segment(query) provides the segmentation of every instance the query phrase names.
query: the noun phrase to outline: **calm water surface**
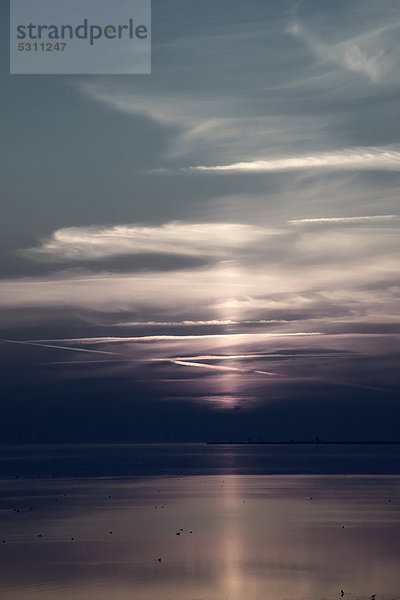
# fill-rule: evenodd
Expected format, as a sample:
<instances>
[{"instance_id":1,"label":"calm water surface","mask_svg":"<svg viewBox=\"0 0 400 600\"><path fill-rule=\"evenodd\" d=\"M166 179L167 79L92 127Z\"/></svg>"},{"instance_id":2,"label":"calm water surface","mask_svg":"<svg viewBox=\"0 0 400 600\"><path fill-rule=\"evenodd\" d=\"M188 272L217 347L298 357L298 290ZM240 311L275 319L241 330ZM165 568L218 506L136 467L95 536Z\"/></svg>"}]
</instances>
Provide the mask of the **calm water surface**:
<instances>
[{"instance_id":1,"label":"calm water surface","mask_svg":"<svg viewBox=\"0 0 400 600\"><path fill-rule=\"evenodd\" d=\"M269 448L217 447L191 446L193 458L187 448L169 448L171 455L162 463L163 448L147 447L147 462L145 448L117 447L107 449L99 447L75 447L3 449L0 515L0 598L7 600L261 600L340 599L342 590L346 599L400 599L400 478L395 474L325 474L343 459L343 448L331 448L325 457L317 450L303 448L317 473L287 473L289 461L293 469L304 460L304 455L288 459L286 446L280 456L275 447L275 463ZM369 463L371 468L382 461L382 451L395 471L398 449L347 448L349 465ZM133 474L114 477L109 472L117 456L124 455ZM83 473L68 474L80 464ZM50 466L58 468L50 477L47 470ZM168 473L160 475L150 472L154 471L165 469ZM264 456L264 474L262 470L260 454ZM138 468L148 472L139 475ZM268 472L279 469L284 473ZM378 455L371 459L374 449Z\"/></svg>"}]
</instances>

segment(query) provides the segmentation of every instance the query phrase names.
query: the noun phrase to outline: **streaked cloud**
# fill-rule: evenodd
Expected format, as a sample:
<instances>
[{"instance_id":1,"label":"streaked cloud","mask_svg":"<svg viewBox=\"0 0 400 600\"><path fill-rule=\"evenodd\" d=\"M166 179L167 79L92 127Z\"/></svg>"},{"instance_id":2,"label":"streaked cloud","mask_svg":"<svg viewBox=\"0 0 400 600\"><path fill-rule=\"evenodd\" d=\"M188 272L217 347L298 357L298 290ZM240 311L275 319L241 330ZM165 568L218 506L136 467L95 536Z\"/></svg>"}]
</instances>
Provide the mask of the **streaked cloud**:
<instances>
[{"instance_id":1,"label":"streaked cloud","mask_svg":"<svg viewBox=\"0 0 400 600\"><path fill-rule=\"evenodd\" d=\"M18 344L45 348L63 350L68 350L76 352L81 352L99 354L113 355L117 353L114 352L106 351L89 349L85 349L63 345L59 345L51 343L46 343L42 341L28 341L20 340L0 339L0 342L12 344Z\"/></svg>"},{"instance_id":2,"label":"streaked cloud","mask_svg":"<svg viewBox=\"0 0 400 600\"><path fill-rule=\"evenodd\" d=\"M184 87L183 89L158 88L157 93L149 93L129 83L116 82L111 85L98 81L89 83L78 82L74 85L86 98L132 119L145 118L157 125L162 133L168 132L168 145L165 149L162 163L151 165L147 173L169 173L184 172L182 165L198 164L198 160L214 160L235 161L263 157L266 146L271 152L280 153L294 147L313 149L317 140L329 148L332 141L329 135L324 135L323 131L327 124L326 118L313 113L303 114L300 120L296 112L280 114L278 106L269 112L254 110L254 102L240 89L236 89L234 93L224 88L217 95L213 89L211 94L199 89L194 93Z\"/></svg>"},{"instance_id":3,"label":"streaked cloud","mask_svg":"<svg viewBox=\"0 0 400 600\"><path fill-rule=\"evenodd\" d=\"M397 16L391 22L372 28L368 29L350 37L329 43L298 21L289 27L286 31L302 40L312 51L321 62L329 63L348 71L363 76L373 83L385 81L391 74L396 66L396 60L399 56L396 41L400 28L400 22Z\"/></svg>"},{"instance_id":4,"label":"streaked cloud","mask_svg":"<svg viewBox=\"0 0 400 600\"><path fill-rule=\"evenodd\" d=\"M225 91L211 95L199 90L194 94L184 90L171 90L161 89L155 94L149 94L133 85L117 83L111 86L100 82L84 83L80 82L75 85L85 97L114 111L133 117L147 118L170 132L168 147L165 152L167 160L184 158L200 152L203 156L224 156L232 158L262 152L267 140L271 143L290 143L294 140L305 139L304 126L307 126L307 138L313 130L317 135L318 127L313 118L303 118L302 124L292 115L283 116L264 114L252 115L243 110L242 102ZM275 137L279 131L279 138Z\"/></svg>"},{"instance_id":5,"label":"streaked cloud","mask_svg":"<svg viewBox=\"0 0 400 600\"><path fill-rule=\"evenodd\" d=\"M282 323L287 321L280 319L272 319L268 320L264 319L254 320L247 320L217 319L211 320L201 320L193 321L195 320L172 321L134 321L120 322L115 324L116 327L158 326L167 327L183 327L192 326L199 327L208 326L239 325L249 325L247 324L256 325Z\"/></svg>"},{"instance_id":6,"label":"streaked cloud","mask_svg":"<svg viewBox=\"0 0 400 600\"><path fill-rule=\"evenodd\" d=\"M199 255L203 256L221 254L250 243L265 236L278 233L271 229L243 224L227 223L195 223L172 222L157 226L125 225L118 225L111 227L79 227L63 228L56 231L38 247L31 248L23 251L24 256L37 260L58 261L73 261L96 260L112 256L154 253L192 255Z\"/></svg>"},{"instance_id":7,"label":"streaked cloud","mask_svg":"<svg viewBox=\"0 0 400 600\"><path fill-rule=\"evenodd\" d=\"M399 219L399 215L373 215L369 216L362 216L340 217L319 217L313 218L293 219L289 221L290 224L294 224L298 225L305 224L321 224L328 223L326 224L343 223L361 223L372 222L389 221Z\"/></svg>"},{"instance_id":8,"label":"streaked cloud","mask_svg":"<svg viewBox=\"0 0 400 600\"><path fill-rule=\"evenodd\" d=\"M283 332L275 333L271 332L265 333L236 333L187 335L155 335L137 336L115 337L106 337L78 338L54 340L59 343L76 344L101 344L142 342L179 341L198 340L221 339L227 339L231 340L271 338L282 337L314 336L322 334L319 332ZM43 344L53 340L35 340L23 343L38 343Z\"/></svg>"},{"instance_id":9,"label":"streaked cloud","mask_svg":"<svg viewBox=\"0 0 400 600\"><path fill-rule=\"evenodd\" d=\"M331 169L352 169L357 170L361 169L392 170L396 171L400 169L400 148L396 147L362 147L346 149L330 152L323 152L307 155L290 156L234 163L225 165L195 166L190 167L190 171L207 172L260 172L283 171L320 168Z\"/></svg>"},{"instance_id":10,"label":"streaked cloud","mask_svg":"<svg viewBox=\"0 0 400 600\"><path fill-rule=\"evenodd\" d=\"M272 376L277 374L275 372L259 370L255 369L249 369L229 366L212 364L184 360L174 359L165 359L169 362L178 366L190 367L208 369L218 371L225 371L241 373L251 373Z\"/></svg>"},{"instance_id":11,"label":"streaked cloud","mask_svg":"<svg viewBox=\"0 0 400 600\"><path fill-rule=\"evenodd\" d=\"M274 358L283 358L293 360L293 359L316 358L334 358L348 356L343 353L323 353L313 354L308 352L307 354L283 353L278 353L274 352L268 353L260 353L230 354L231 355L220 354L215 354L180 357L175 357L174 360L187 361L197 361L195 362L206 360L226 361L247 360L265 358L269 359Z\"/></svg>"},{"instance_id":12,"label":"streaked cloud","mask_svg":"<svg viewBox=\"0 0 400 600\"><path fill-rule=\"evenodd\" d=\"M172 224L172 232L182 234L176 245L170 228L162 226L149 228L152 232L136 237L136 226L94 228L74 228L72 234L59 237L58 232L29 253L49 262L51 271L48 275L3 279L0 306L24 309L30 307L67 307L71 310L102 311L116 314L109 325L120 327L232 327L239 328L288 326L304 319L324 318L325 323L334 319L372 321L375 315L381 315L379 320L393 321L396 306L395 289L392 284L398 276L398 230L392 227L381 228L382 223L396 224L396 216L392 214L345 217L313 217L293 219L283 226L220 223L209 231L208 224ZM173 260L168 272L146 271L124 273L76 268L81 258L96 260L98 256L128 251L137 252L150 244L162 254L168 252L197 252L210 260L202 266L190 269L174 269ZM53 264L70 257L70 268L55 271ZM293 226L312 224L311 228Z\"/></svg>"}]
</instances>

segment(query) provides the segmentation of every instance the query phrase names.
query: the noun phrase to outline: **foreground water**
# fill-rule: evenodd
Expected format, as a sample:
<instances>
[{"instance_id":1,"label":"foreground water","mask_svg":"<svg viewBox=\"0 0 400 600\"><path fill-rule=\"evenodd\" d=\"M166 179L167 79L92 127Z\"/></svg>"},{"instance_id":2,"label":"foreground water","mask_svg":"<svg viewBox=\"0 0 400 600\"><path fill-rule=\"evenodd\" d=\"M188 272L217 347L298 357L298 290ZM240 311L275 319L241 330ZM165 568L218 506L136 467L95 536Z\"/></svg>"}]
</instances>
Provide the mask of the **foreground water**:
<instances>
[{"instance_id":1,"label":"foreground water","mask_svg":"<svg viewBox=\"0 0 400 600\"><path fill-rule=\"evenodd\" d=\"M343 589L345 599L400 599L400 478L395 474L399 448L321 448L219 447L193 446L174 447L109 447L3 448L0 517L0 598L8 600L110 600L287 600L340 598ZM303 465L315 474L294 472ZM378 472L376 467L385 463L387 475ZM363 475L352 473L357 463Z\"/></svg>"}]
</instances>

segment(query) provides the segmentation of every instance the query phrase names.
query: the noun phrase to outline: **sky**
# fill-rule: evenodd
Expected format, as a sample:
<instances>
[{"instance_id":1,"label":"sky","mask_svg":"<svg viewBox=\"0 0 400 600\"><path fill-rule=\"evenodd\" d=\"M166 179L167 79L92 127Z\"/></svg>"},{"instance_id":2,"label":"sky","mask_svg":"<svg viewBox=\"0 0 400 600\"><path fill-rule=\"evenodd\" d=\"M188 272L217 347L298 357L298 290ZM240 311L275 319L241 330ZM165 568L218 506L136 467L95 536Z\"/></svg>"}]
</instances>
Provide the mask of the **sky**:
<instances>
[{"instance_id":1,"label":"sky","mask_svg":"<svg viewBox=\"0 0 400 600\"><path fill-rule=\"evenodd\" d=\"M152 75L8 75L8 6L1 4L1 131L0 350L2 354L1 439L8 442L163 442L260 439L268 441L311 439L360 440L398 439L400 329L398 324L400 119L399 114L400 7L396 1L314 0L219 0L152 0Z\"/></svg>"}]
</instances>

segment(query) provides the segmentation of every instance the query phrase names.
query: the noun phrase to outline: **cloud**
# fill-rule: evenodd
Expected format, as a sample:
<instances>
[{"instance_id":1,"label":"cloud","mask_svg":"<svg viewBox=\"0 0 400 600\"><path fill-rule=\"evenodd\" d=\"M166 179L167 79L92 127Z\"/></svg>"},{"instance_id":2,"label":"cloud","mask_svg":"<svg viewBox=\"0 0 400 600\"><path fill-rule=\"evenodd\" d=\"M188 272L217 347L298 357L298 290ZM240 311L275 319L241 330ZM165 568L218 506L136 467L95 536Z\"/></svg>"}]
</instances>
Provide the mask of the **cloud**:
<instances>
[{"instance_id":1,"label":"cloud","mask_svg":"<svg viewBox=\"0 0 400 600\"><path fill-rule=\"evenodd\" d=\"M3 279L0 306L14 310L14 318L18 319L16 311L26 311L36 307L68 307L69 311L101 311L112 315L111 325L125 323L125 327L160 326L177 326L181 328L208 326L231 327L282 327L302 320L323 318L324 327L333 319L343 318L367 321L380 314L379 320L390 319L396 312L395 282L398 275L398 233L396 229L372 229L365 231L358 226L349 230L340 231L313 226L312 231L296 226L292 238L285 237L271 248L260 241L255 246L246 247L234 258L197 269L165 272L150 272L123 274L107 272L99 273L66 271L45 276ZM110 317L103 316L109 324Z\"/></svg>"},{"instance_id":2,"label":"cloud","mask_svg":"<svg viewBox=\"0 0 400 600\"><path fill-rule=\"evenodd\" d=\"M234 163L225 165L203 166L191 166L189 171L208 172L231 172L235 173L283 171L320 168L331 169L350 169L361 170L365 169L390 170L396 171L400 169L400 149L396 146L389 146L385 147L361 147L329 152L322 152L310 155L304 155Z\"/></svg>"},{"instance_id":3,"label":"cloud","mask_svg":"<svg viewBox=\"0 0 400 600\"><path fill-rule=\"evenodd\" d=\"M398 233L396 215L388 214L323 217L313 216L312 203L301 204L300 218L294 219L292 210L281 216L284 224L270 224L266 218L255 224L175 222L157 226L126 225L97 227L80 227L59 230L35 248L25 251L29 257L49 262L52 272L48 275L3 279L0 305L12 312L12 320L33 310L47 316L50 307L68 311L69 318L78 313L82 321L94 313L96 323L127 330L137 339L173 343L181 337L149 337L138 333L163 333L160 327L179 328L165 333L195 334L194 328L219 328L215 333L237 333L262 330L277 333L337 330L345 324L393 323L398 313L396 279L398 275ZM174 269L173 258L169 271L97 272L82 269L79 260L98 261L119 253L138 253L146 248L163 253L196 253L207 258L206 263L197 268ZM68 260L72 263L69 270L54 271L54 263ZM200 332L213 334L213 329Z\"/></svg>"},{"instance_id":4,"label":"cloud","mask_svg":"<svg viewBox=\"0 0 400 600\"><path fill-rule=\"evenodd\" d=\"M198 148L206 148L211 138L214 142L214 147L221 149L235 143L249 125L249 118L240 118L237 114L228 118L226 111L226 99L199 92L196 96L183 90L169 92L167 86L150 95L137 90L137 87L121 86L109 86L97 83L78 83L78 89L89 99L104 105L111 109L128 115L144 117L154 121L171 132L167 154L171 156L181 156L191 151L194 145ZM263 119L264 123L271 123L271 119Z\"/></svg>"},{"instance_id":5,"label":"cloud","mask_svg":"<svg viewBox=\"0 0 400 600\"><path fill-rule=\"evenodd\" d=\"M322 334L319 332L286 332L270 333L242 333L206 334L192 335L188 334L184 335L157 335L135 336L118 337L114 336L105 337L77 338L53 340L36 340L24 343L43 343L55 341L59 343L76 344L97 344L150 342L200 340L219 339L240 340L282 337L314 336Z\"/></svg>"},{"instance_id":6,"label":"cloud","mask_svg":"<svg viewBox=\"0 0 400 600\"><path fill-rule=\"evenodd\" d=\"M173 327L177 326L179 327L196 326L194 327L213 326L233 325L264 324L281 323L286 321L279 319L275 319L267 320L263 319L255 320L240 320L240 321L229 319L214 319L212 320L193 320L171 321L131 321L115 323L116 327L152 326Z\"/></svg>"},{"instance_id":7,"label":"cloud","mask_svg":"<svg viewBox=\"0 0 400 600\"><path fill-rule=\"evenodd\" d=\"M219 255L248 244L266 235L276 233L268 229L244 224L226 223L193 223L171 222L159 226L119 225L108 227L93 226L89 227L74 227L58 229L39 246L22 251L24 256L36 260L57 262L94 260L116 256L152 253L211 256Z\"/></svg>"},{"instance_id":8,"label":"cloud","mask_svg":"<svg viewBox=\"0 0 400 600\"><path fill-rule=\"evenodd\" d=\"M225 371L243 373L249 373L266 375L271 376L276 375L276 372L267 371L252 369L247 369L243 368L226 366L222 365L217 365L198 362L181 360L177 359L164 359L167 361L178 366L183 366L190 367L207 369L219 371Z\"/></svg>"},{"instance_id":9,"label":"cloud","mask_svg":"<svg viewBox=\"0 0 400 600\"><path fill-rule=\"evenodd\" d=\"M330 144L330 136L324 136L324 129L327 125L327 119L313 113L303 114L299 120L297 111L281 113L282 104L278 101L275 108L266 114L263 110L254 111L254 102L242 94L242 89L220 89L217 94L213 88L209 94L203 89L195 91L185 89L170 89L168 83L149 94L135 86L117 84L109 85L97 82L93 83L76 84L78 89L85 97L110 109L134 118L146 118L159 126L168 137L168 143L164 150L167 163L189 164L200 156L205 158L219 160L222 156L227 160L237 160L241 157L263 156L266 146L280 152L289 147L315 147L315 142L323 137L326 144ZM165 162L149 172L162 171Z\"/></svg>"},{"instance_id":10,"label":"cloud","mask_svg":"<svg viewBox=\"0 0 400 600\"><path fill-rule=\"evenodd\" d=\"M398 18L386 24L333 43L328 43L313 33L298 21L288 28L287 32L300 39L307 45L321 62L330 63L352 73L356 73L366 78L373 84L387 80L393 72L398 61L398 46L397 42L400 25Z\"/></svg>"},{"instance_id":11,"label":"cloud","mask_svg":"<svg viewBox=\"0 0 400 600\"><path fill-rule=\"evenodd\" d=\"M375 102L369 95L366 103L365 88L371 89L371 83L398 81L398 66L400 58L398 41L399 17L391 19L381 8L380 23L374 16L369 18L374 28L365 29L357 16L347 17L344 7L339 11L330 13L329 37L312 33L313 14L306 10L303 16L310 26L298 22L288 27L288 14L281 13L269 23L253 22L246 40L229 35L225 28L217 36L203 32L199 40L198 29L184 39L169 40L168 49L178 56L186 77L177 76L175 60L159 73L159 77L150 87L121 81L108 83L98 79L74 84L84 97L119 113L136 118L144 118L159 126L167 137L162 164L153 166L161 169L173 162L173 166L214 164L221 165L254 160L262 162L267 147L272 155L284 155L287 151L315 153L345 144L352 145L387 142L365 142L365 131L368 127L369 113L365 117L357 136L344 142L337 130L346 125L349 113L357 117ZM375 84L372 92L377 96L383 95L385 91ZM198 61L197 43L201 43L203 60ZM213 61L211 72L207 58ZM293 93L300 85L301 93ZM315 11L320 17L325 11ZM247 47L247 53L237 50ZM238 65L244 57L241 70ZM197 67L193 71L193 59Z\"/></svg>"},{"instance_id":12,"label":"cloud","mask_svg":"<svg viewBox=\"0 0 400 600\"><path fill-rule=\"evenodd\" d=\"M313 218L293 219L288 222L291 224L299 225L304 224L320 224L351 223L349 224L355 223L376 222L394 220L399 219L399 215L374 215L370 216L362 216L340 217L321 217Z\"/></svg>"},{"instance_id":13,"label":"cloud","mask_svg":"<svg viewBox=\"0 0 400 600\"><path fill-rule=\"evenodd\" d=\"M27 345L32 346L54 349L68 350L76 352L81 352L98 354L115 355L115 352L87 349L78 348L69 346L52 344L50 343L45 343L42 341L26 341L18 340L0 339L0 342L6 343Z\"/></svg>"},{"instance_id":14,"label":"cloud","mask_svg":"<svg viewBox=\"0 0 400 600\"><path fill-rule=\"evenodd\" d=\"M316 354L308 352L303 354L289 353L280 353L272 352L266 353L258 352L256 353L234 354L227 355L225 354L215 354L180 357L175 357L173 360L188 361L219 360L217 361L226 360L247 360L265 358L269 359L274 358L282 358L291 360L298 359L322 358L326 359L342 357L347 357L349 354L332 352L329 353L325 352L320 352Z\"/></svg>"}]
</instances>

